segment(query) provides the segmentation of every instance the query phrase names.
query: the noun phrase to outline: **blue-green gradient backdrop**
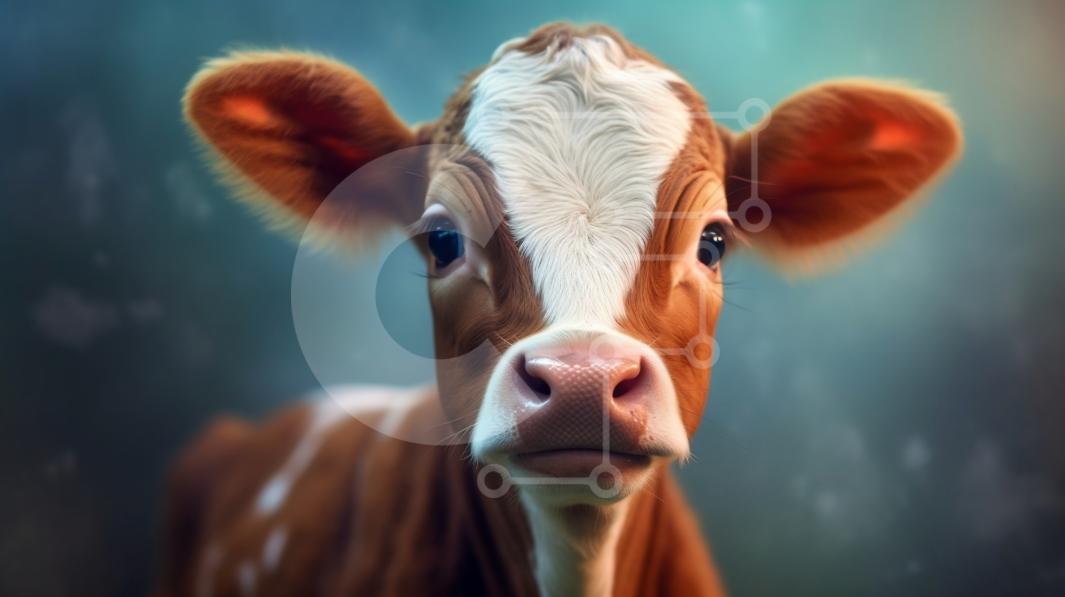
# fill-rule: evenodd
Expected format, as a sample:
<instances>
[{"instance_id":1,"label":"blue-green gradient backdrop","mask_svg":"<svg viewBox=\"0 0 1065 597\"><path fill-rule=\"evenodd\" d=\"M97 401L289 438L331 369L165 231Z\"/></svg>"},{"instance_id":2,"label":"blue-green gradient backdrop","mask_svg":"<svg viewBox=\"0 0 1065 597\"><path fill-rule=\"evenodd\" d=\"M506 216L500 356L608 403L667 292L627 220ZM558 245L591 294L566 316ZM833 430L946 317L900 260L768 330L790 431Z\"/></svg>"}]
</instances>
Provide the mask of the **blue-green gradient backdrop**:
<instances>
[{"instance_id":1,"label":"blue-green gradient backdrop","mask_svg":"<svg viewBox=\"0 0 1065 597\"><path fill-rule=\"evenodd\" d=\"M0 266L0 595L141 595L147 590L155 563L163 471L175 452L214 413L260 416L316 386L294 334L289 294L295 244L268 231L211 180L179 116L179 97L201 60L234 46L308 48L347 60L376 82L401 116L411 122L433 119L464 73L484 62L498 44L549 20L606 21L674 67L706 95L712 110L731 110L752 96L774 102L819 79L861 75L907 80L946 93L965 124L966 154L925 205L898 233L836 272L811 281L785 282L755 260L741 257L727 263L727 301L718 330L722 351L693 461L680 472L733 595L1065 595L1065 346L1064 119L1065 7L1059 2L730 1L726 2L344 2L103 0L99 2L0 0Z\"/></svg>"}]
</instances>

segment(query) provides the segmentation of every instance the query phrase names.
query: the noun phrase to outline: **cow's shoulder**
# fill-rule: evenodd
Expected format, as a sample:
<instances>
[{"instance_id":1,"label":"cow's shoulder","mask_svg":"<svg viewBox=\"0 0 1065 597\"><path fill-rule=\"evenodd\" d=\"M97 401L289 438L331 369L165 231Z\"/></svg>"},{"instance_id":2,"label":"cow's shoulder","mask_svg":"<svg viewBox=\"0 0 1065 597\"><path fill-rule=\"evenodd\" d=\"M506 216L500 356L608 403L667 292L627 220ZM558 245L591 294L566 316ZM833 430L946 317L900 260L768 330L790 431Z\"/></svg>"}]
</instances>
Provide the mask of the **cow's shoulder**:
<instances>
[{"instance_id":1,"label":"cow's shoulder","mask_svg":"<svg viewBox=\"0 0 1065 597\"><path fill-rule=\"evenodd\" d=\"M427 388L410 389L380 386L351 386L322 392L254 424L227 416L212 421L178 457L169 475L166 523L167 547L162 576L162 595L209 591L216 595L245 594L258 587L257 594L284 593L285 587L297 589L328 567L352 511L355 480L367 457L378 459L390 451L389 446L399 443L389 435L403 432L412 419L424 418L436 405L435 389Z\"/></svg>"},{"instance_id":2,"label":"cow's shoulder","mask_svg":"<svg viewBox=\"0 0 1065 597\"><path fill-rule=\"evenodd\" d=\"M225 476L244 445L254 432L254 426L231 415L214 418L180 453L169 470L166 485L166 502L164 518L164 548L162 556L159 590L159 596L183 595L191 593L190 570L194 565L193 559L202 535L202 514L215 488Z\"/></svg>"}]
</instances>

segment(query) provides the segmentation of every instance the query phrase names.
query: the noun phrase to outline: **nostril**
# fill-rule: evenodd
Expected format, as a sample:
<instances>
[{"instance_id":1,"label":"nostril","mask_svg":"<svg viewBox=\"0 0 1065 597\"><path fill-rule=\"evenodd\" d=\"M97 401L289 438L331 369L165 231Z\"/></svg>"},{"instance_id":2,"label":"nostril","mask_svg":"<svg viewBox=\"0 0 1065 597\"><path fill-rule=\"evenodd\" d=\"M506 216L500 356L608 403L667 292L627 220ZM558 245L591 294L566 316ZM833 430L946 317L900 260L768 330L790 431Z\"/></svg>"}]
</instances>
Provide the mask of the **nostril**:
<instances>
[{"instance_id":1,"label":"nostril","mask_svg":"<svg viewBox=\"0 0 1065 597\"><path fill-rule=\"evenodd\" d=\"M547 381L530 370L524 354L515 360L515 370L518 376L524 383L529 388L537 395L546 398L550 396L551 392L551 386Z\"/></svg>"},{"instance_id":2,"label":"nostril","mask_svg":"<svg viewBox=\"0 0 1065 597\"><path fill-rule=\"evenodd\" d=\"M641 357L640 361L633 366L622 369L619 373L617 382L613 389L612 393L613 399L623 399L641 385L646 373L647 368Z\"/></svg>"}]
</instances>

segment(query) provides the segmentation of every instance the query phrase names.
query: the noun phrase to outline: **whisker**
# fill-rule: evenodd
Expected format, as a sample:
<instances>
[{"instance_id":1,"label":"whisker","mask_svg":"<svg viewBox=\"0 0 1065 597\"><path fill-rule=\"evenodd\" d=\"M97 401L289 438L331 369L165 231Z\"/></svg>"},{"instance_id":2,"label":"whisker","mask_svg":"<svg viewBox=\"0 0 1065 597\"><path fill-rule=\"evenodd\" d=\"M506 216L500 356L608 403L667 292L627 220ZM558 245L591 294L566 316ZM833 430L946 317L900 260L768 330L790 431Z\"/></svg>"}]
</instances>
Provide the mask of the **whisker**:
<instances>
[{"instance_id":1,"label":"whisker","mask_svg":"<svg viewBox=\"0 0 1065 597\"><path fill-rule=\"evenodd\" d=\"M693 409L686 408L678 404L678 408L683 411L697 416L702 416L702 413Z\"/></svg>"},{"instance_id":2,"label":"whisker","mask_svg":"<svg viewBox=\"0 0 1065 597\"><path fill-rule=\"evenodd\" d=\"M750 311L750 309L732 301L730 299L726 298L723 292L719 292L715 288L710 291L713 292L715 296L725 304L740 310L746 311ZM732 287L731 283L727 287ZM722 286L726 285L724 282Z\"/></svg>"},{"instance_id":3,"label":"whisker","mask_svg":"<svg viewBox=\"0 0 1065 597\"><path fill-rule=\"evenodd\" d=\"M648 486L644 486L641 490L641 492L645 492L660 502L664 504L665 502L663 498L656 493L652 491Z\"/></svg>"},{"instance_id":4,"label":"whisker","mask_svg":"<svg viewBox=\"0 0 1065 597\"><path fill-rule=\"evenodd\" d=\"M446 435L443 439L444 442L450 442L454 440L458 439L473 428L476 424L472 424L450 434Z\"/></svg>"},{"instance_id":5,"label":"whisker","mask_svg":"<svg viewBox=\"0 0 1065 597\"><path fill-rule=\"evenodd\" d=\"M507 346L510 347L514 345L514 342L507 339L497 332L493 332L493 335L501 342Z\"/></svg>"},{"instance_id":6,"label":"whisker","mask_svg":"<svg viewBox=\"0 0 1065 597\"><path fill-rule=\"evenodd\" d=\"M431 426L430 429L434 429L450 425L468 417L468 415L461 415L452 419L446 420L438 424Z\"/></svg>"}]
</instances>

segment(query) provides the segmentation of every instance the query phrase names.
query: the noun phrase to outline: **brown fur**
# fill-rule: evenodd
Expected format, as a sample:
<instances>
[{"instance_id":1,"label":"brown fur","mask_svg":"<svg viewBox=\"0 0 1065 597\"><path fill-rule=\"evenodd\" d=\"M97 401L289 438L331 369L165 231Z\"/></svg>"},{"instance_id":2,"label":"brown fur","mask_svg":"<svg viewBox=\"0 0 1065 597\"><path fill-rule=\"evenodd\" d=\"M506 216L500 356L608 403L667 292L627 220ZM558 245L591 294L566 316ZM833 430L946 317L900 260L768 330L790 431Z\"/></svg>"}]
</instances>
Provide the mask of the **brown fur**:
<instances>
[{"instance_id":1,"label":"brown fur","mask_svg":"<svg viewBox=\"0 0 1065 597\"><path fill-rule=\"evenodd\" d=\"M433 313L435 347L437 358L437 380L440 385L444 410L457 429L468 431L476 417L490 375L499 355L511 344L543 328L542 309L534 288L528 262L522 255L504 220L502 204L484 160L470 151L436 166L452 168L453 174L467 180L471 195L466 198L471 210L480 209L486 212L481 218L496 225L481 249L492 273L487 283L478 277L454 275L444 281L429 280L430 301ZM467 243L476 243L477 239L467 239Z\"/></svg>"},{"instance_id":2,"label":"brown fur","mask_svg":"<svg viewBox=\"0 0 1065 597\"><path fill-rule=\"evenodd\" d=\"M532 32L518 43L510 47L512 50L534 55L539 54L556 52L570 46L575 39L602 36L610 38L618 44L628 58L662 66L661 62L649 53L631 43L613 28L600 24L593 24L578 26L569 23L559 22L543 25Z\"/></svg>"},{"instance_id":3,"label":"brown fur","mask_svg":"<svg viewBox=\"0 0 1065 597\"><path fill-rule=\"evenodd\" d=\"M269 515L258 515L253 505L263 485L285 460L307 427L308 408L299 406L257 427L218 423L189 448L171 477L172 514L168 523L167 568L157 595L164 597L194 594L207 586L215 596L240 595L241 566L253 565L255 594L263 597L297 595L537 595L529 560L531 537L523 511L513 491L500 499L485 498L476 487L475 465L467 459L461 446L422 446L379 435L354 419L345 419L330 432L279 511ZM635 497L620 543L615 581L616 595L722 595L695 521L671 475L665 471ZM287 538L278 567L269 571L262 563L262 554L271 532L283 528ZM212 551L220 556L208 567Z\"/></svg>"},{"instance_id":4,"label":"brown fur","mask_svg":"<svg viewBox=\"0 0 1065 597\"><path fill-rule=\"evenodd\" d=\"M659 215L644 251L644 260L626 300L626 319L620 323L623 330L655 347L686 349L691 339L699 334L701 323L706 334L713 335L721 303L722 289L719 276L678 276L675 261L690 258L685 253L705 223L705 218L699 216L721 206L713 203L724 175L724 149L702 98L687 85L676 85L675 91L693 113L692 128L686 143L663 178L658 194L656 210ZM689 435L694 434L705 405L710 376L709 368L693 367L688 354L662 354L677 393L682 418ZM710 355L693 354L700 361Z\"/></svg>"}]
</instances>

